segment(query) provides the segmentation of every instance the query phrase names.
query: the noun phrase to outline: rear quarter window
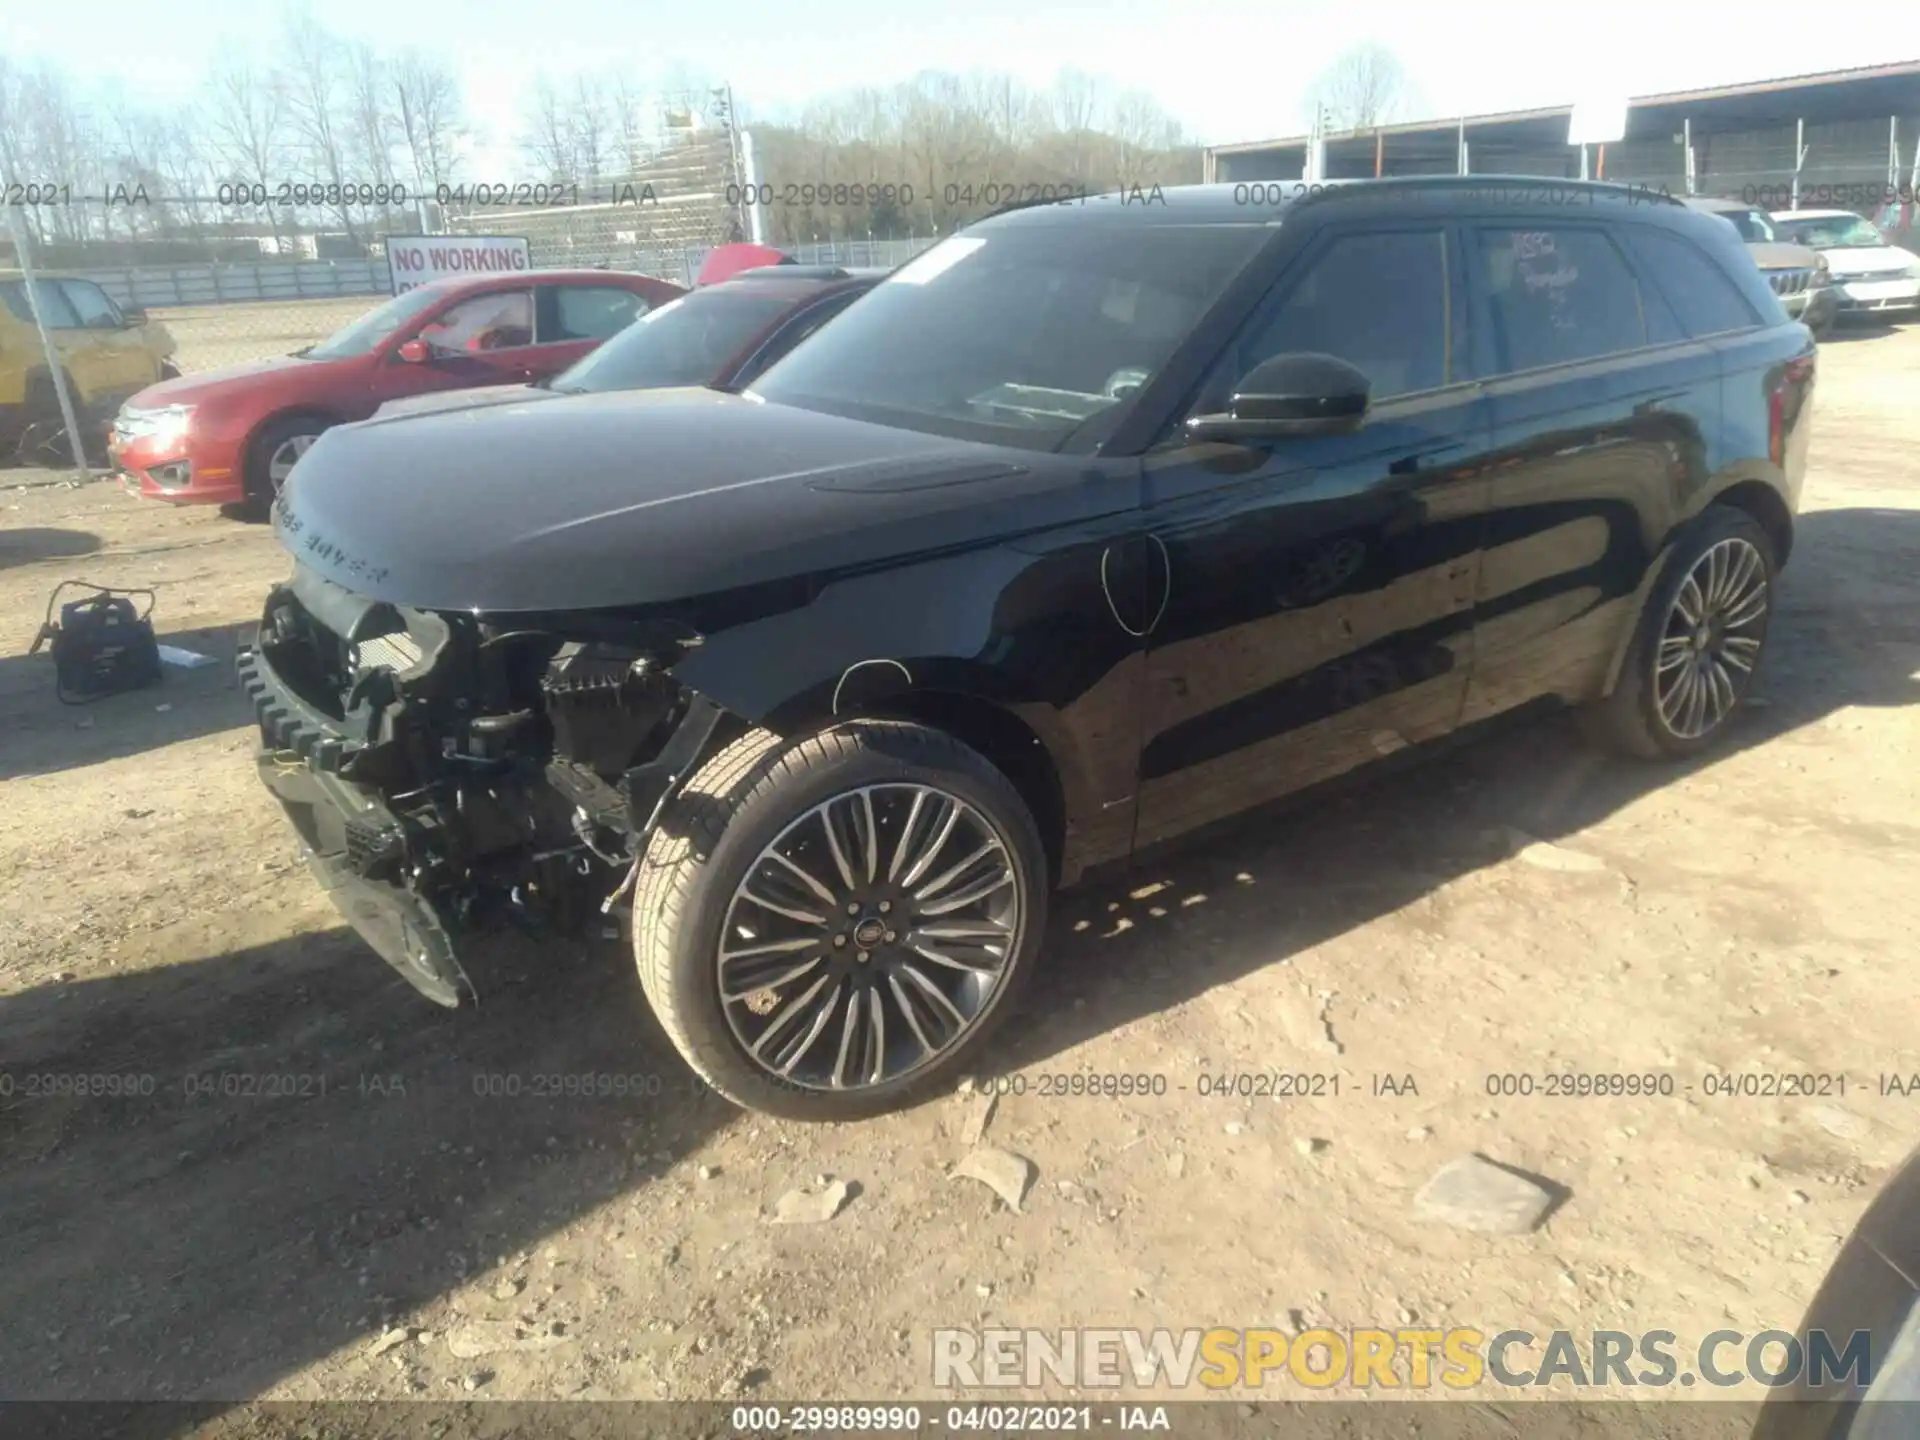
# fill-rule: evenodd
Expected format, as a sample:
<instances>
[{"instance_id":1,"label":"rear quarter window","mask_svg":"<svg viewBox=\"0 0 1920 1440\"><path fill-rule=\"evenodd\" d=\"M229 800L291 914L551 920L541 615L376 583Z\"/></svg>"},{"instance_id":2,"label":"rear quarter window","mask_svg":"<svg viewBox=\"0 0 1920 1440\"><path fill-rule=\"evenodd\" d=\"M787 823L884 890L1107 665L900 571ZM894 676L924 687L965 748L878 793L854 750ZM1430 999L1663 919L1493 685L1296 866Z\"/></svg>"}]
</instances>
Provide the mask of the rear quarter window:
<instances>
[{"instance_id":1,"label":"rear quarter window","mask_svg":"<svg viewBox=\"0 0 1920 1440\"><path fill-rule=\"evenodd\" d=\"M1753 328L1764 320L1720 264L1686 237L1635 225L1622 234L1638 268L1664 296L1690 339Z\"/></svg>"}]
</instances>

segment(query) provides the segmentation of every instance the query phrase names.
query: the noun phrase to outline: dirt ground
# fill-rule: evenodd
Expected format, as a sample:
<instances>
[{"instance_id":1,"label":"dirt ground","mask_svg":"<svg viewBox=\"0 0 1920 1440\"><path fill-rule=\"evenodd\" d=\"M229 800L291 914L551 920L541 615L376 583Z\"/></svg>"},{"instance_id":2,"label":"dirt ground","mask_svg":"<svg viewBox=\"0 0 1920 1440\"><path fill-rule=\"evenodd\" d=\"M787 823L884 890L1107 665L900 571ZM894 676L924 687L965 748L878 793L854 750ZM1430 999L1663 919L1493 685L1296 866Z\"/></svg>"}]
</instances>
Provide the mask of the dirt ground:
<instances>
[{"instance_id":1,"label":"dirt ground","mask_svg":"<svg viewBox=\"0 0 1920 1440\"><path fill-rule=\"evenodd\" d=\"M502 991L477 1012L446 1013L417 998L335 919L251 767L252 736L229 667L267 586L288 568L262 526L136 502L109 485L0 489L0 1075L0 1395L18 1398L930 1398L934 1326L1441 1326L1669 1329L1681 1338L1794 1325L1844 1236L1920 1129L1920 1098L1881 1093L1880 1076L1920 1071L1911 900L1919 864L1920 328L1842 338L1824 348L1807 500L1755 706L1724 751L1678 770L1598 760L1553 719L1248 831L1110 890L1058 897L1041 982L982 1064L1029 1087L999 1099L985 1138L1030 1159L1038 1173L1019 1213L952 1170L981 1102L955 1095L873 1123L811 1128L741 1114L696 1088L647 1012L623 943L501 946ZM162 639L220 662L82 710L55 704L48 660L23 658L52 585L66 577L155 588ZM1411 1196L1443 1162L1475 1151L1565 1190L1544 1228L1522 1236L1471 1235L1418 1219ZM1669 1070L1683 1092L1667 1098L1490 1098L1489 1074ZM1250 1070L1338 1074L1337 1098L1200 1098L1198 1077ZM1707 1071L1843 1073L1846 1093L1803 1099L1705 1096ZM1164 1075L1164 1095L1124 1099L1040 1096L1040 1075ZM855 1187L843 1211L821 1225L770 1225L775 1200L826 1176ZM133 1095L28 1097L37 1075L132 1077ZM606 1076L643 1098L531 1098L541 1076ZM448 1342L484 1320L521 1322L505 1351L464 1359ZM1376 1075L1412 1076L1418 1093L1374 1095ZM1509 828L1562 848L1513 855Z\"/></svg>"}]
</instances>

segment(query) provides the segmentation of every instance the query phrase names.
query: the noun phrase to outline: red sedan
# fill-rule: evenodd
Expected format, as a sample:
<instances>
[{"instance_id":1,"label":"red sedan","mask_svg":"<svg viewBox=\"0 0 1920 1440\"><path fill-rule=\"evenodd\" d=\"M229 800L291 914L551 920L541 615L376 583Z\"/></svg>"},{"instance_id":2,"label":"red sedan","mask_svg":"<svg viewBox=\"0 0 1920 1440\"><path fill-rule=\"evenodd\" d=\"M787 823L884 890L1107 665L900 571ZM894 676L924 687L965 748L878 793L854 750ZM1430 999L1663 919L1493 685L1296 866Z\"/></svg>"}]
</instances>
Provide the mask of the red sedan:
<instances>
[{"instance_id":1,"label":"red sedan","mask_svg":"<svg viewBox=\"0 0 1920 1440\"><path fill-rule=\"evenodd\" d=\"M175 503L269 503L301 454L331 425L365 419L387 401L441 391L543 379L561 372L640 315L685 293L680 286L654 278L598 270L554 271L436 281L399 294L326 339L295 354L162 381L134 395L114 421L110 454L129 488L145 496Z\"/></svg>"}]
</instances>

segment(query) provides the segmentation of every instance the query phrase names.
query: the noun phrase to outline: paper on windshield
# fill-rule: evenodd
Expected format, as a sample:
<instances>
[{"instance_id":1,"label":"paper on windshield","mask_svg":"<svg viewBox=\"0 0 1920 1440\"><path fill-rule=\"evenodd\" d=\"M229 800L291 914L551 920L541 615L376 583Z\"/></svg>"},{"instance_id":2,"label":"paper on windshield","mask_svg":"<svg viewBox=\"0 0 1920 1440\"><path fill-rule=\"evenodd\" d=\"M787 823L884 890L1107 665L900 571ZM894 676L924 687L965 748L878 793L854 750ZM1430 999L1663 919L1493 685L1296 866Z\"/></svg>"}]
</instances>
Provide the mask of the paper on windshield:
<instances>
[{"instance_id":1,"label":"paper on windshield","mask_svg":"<svg viewBox=\"0 0 1920 1440\"><path fill-rule=\"evenodd\" d=\"M942 274L984 246L986 239L975 237L952 237L911 261L890 277L886 283L925 284Z\"/></svg>"}]
</instances>

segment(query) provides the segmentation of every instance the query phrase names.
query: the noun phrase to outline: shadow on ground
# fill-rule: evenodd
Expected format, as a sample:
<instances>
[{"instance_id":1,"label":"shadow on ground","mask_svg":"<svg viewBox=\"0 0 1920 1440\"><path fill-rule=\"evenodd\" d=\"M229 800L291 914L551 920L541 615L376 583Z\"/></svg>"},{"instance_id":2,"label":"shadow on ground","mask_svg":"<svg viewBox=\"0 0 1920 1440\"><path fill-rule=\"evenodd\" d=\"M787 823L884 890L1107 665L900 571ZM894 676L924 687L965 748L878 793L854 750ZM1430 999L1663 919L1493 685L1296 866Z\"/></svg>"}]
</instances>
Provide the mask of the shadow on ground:
<instances>
[{"instance_id":1,"label":"shadow on ground","mask_svg":"<svg viewBox=\"0 0 1920 1440\"><path fill-rule=\"evenodd\" d=\"M33 988L0 1006L0 1049L15 1093L0 1099L0 1389L37 1398L244 1398L381 1327L386 1318L459 1287L467 1276L610 1200L653 1184L681 1184L674 1160L737 1114L694 1083L647 1014L621 947L598 945L579 964L554 966L555 947L502 946L498 963L532 971L475 1011L439 1012L421 1002L349 935L336 929L153 972ZM1044 968L1022 1014L982 1057L983 1072L1027 1067L1387 914L1503 854L1486 832L1509 825L1552 840L1589 825L1687 770L1601 760L1557 720L1505 733L1439 762L1316 800L1178 861L1143 869L1131 885L1166 884L1151 900L1108 889L1057 901ZM1910 605L1920 552L1920 514L1856 509L1805 516L1761 684L1763 700L1730 739L1735 749L1766 743L1851 706L1906 706L1920 699L1920 622ZM658 1097L557 1102L487 1096L488 1075L657 1075ZM23 1095L24 1076L129 1075L152 1092L128 1098ZM220 1076L284 1076L293 1095L226 1093Z\"/></svg>"},{"instance_id":2,"label":"shadow on ground","mask_svg":"<svg viewBox=\"0 0 1920 1440\"><path fill-rule=\"evenodd\" d=\"M244 1398L526 1247L586 1211L651 1183L732 1110L696 1085L647 1016L629 964L561 964L522 945L491 958L536 974L496 976L492 1004L457 1016L426 1004L342 928L150 972L31 989L0 1006L0 1050L11 1095L0 1093L0 1232L8 1236L0 1280L0 1398ZM536 1077L558 1072L623 1075L652 1098L532 1098ZM44 1094L51 1076L119 1077L120 1095Z\"/></svg>"},{"instance_id":3,"label":"shadow on ground","mask_svg":"<svg viewBox=\"0 0 1920 1440\"><path fill-rule=\"evenodd\" d=\"M254 624L243 623L161 633L158 643L212 658L213 664L190 669L163 664L160 683L89 702L64 705L55 694L55 668L48 648L37 654L0 657L0 780L54 773L136 754L247 724L252 717L238 688L234 665L238 648L251 640ZM65 598L78 598L85 593L75 590Z\"/></svg>"},{"instance_id":4,"label":"shadow on ground","mask_svg":"<svg viewBox=\"0 0 1920 1440\"><path fill-rule=\"evenodd\" d=\"M46 527L0 529L0 570L44 560L72 558L93 554L101 548L100 536L88 532ZM66 598L79 598L77 592Z\"/></svg>"}]
</instances>

